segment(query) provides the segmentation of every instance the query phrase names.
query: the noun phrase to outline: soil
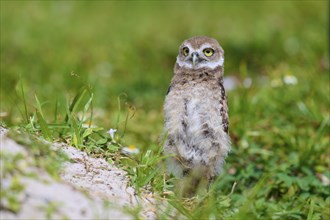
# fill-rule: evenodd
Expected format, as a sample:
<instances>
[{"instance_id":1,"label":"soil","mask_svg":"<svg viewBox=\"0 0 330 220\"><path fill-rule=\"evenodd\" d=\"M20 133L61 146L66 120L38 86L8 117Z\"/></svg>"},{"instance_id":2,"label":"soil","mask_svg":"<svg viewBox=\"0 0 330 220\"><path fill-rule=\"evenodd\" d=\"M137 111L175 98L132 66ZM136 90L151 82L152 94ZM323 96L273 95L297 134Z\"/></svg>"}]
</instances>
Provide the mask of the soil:
<instances>
[{"instance_id":1,"label":"soil","mask_svg":"<svg viewBox=\"0 0 330 220\"><path fill-rule=\"evenodd\" d=\"M135 189L129 186L129 179L125 171L109 163L103 159L91 157L84 152L73 147L62 144L52 143L52 148L56 149L61 148L70 158L69 162L65 162L60 174L60 179L53 178L49 173L39 167L31 165L29 161L33 161L26 147L18 144L13 140L6 136L7 130L0 127L0 137L1 155L7 154L15 155L20 154L24 157L24 161L14 165L19 167L24 170L23 173L33 173L33 175L3 176L3 172L1 172L1 191L8 191L11 186L13 179L18 179L24 188L15 195L11 195L17 199L19 204L19 210L14 211L7 208L9 203L6 198L1 198L1 207L0 214L2 219L87 219L134 219L135 216L124 210L137 208L139 217L145 219L156 219L151 194L146 194L139 197L135 194ZM3 167L3 157L1 156L1 167Z\"/></svg>"}]
</instances>

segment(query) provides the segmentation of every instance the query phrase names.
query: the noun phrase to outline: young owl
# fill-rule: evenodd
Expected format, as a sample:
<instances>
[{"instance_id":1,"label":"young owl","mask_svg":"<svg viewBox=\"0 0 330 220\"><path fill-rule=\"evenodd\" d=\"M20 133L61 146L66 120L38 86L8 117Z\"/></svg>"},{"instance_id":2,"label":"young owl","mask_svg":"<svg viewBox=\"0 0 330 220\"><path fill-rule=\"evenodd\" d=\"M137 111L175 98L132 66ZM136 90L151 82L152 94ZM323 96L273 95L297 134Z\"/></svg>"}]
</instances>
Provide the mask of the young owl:
<instances>
[{"instance_id":1,"label":"young owl","mask_svg":"<svg viewBox=\"0 0 330 220\"><path fill-rule=\"evenodd\" d=\"M227 99L223 83L224 61L224 52L222 48L216 40L205 36L197 36L184 41L180 47L174 68L174 74L165 99L164 109L165 119L164 128L166 135L164 150L165 155L174 155L167 160L169 171L179 178L194 173L194 178L207 180L210 184L217 177L221 170L225 159L230 149L230 139L228 133L228 110Z\"/></svg>"}]
</instances>

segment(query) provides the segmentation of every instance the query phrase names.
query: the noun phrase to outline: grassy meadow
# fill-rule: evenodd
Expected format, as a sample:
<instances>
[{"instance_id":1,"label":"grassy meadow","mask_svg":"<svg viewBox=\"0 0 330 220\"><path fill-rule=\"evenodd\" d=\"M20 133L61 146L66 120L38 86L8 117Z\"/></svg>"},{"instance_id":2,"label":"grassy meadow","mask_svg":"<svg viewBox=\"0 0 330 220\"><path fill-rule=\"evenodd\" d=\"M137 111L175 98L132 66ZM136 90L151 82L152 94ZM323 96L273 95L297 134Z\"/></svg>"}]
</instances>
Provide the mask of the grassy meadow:
<instances>
[{"instance_id":1,"label":"grassy meadow","mask_svg":"<svg viewBox=\"0 0 330 220\"><path fill-rule=\"evenodd\" d=\"M329 137L330 122L329 109L330 105L328 1L249 1L193 2L185 1L153 2L149 1L133 2L105 1L1 1L1 41L1 96L0 117L2 126L14 129L22 129L29 133L37 134L50 141L66 142L97 156L103 157L128 171L133 187L142 192L147 184L162 204L157 211L159 219L281 219L330 219L330 162ZM208 194L188 200L173 195L173 178L164 174L162 151L163 102L172 74L173 67L179 46L183 40L196 35L205 35L216 38L225 50L225 76L235 80L237 87L227 92L229 101L230 131L232 150L226 161L224 172L217 180ZM124 148L137 149L139 153L127 156L121 152ZM110 128L118 130L112 138L107 132ZM138 210L128 210L138 218Z\"/></svg>"}]
</instances>

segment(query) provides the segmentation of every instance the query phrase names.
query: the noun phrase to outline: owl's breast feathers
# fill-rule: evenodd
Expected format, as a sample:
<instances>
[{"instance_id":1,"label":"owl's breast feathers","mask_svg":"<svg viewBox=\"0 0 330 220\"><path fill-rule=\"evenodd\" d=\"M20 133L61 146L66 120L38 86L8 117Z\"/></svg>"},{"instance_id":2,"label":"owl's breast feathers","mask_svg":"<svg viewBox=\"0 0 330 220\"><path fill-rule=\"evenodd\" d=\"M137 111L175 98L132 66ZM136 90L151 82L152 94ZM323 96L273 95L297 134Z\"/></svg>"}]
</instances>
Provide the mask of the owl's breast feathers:
<instances>
[{"instance_id":1,"label":"owl's breast feathers","mask_svg":"<svg viewBox=\"0 0 330 220\"><path fill-rule=\"evenodd\" d=\"M176 73L173 77L170 85L167 91L166 96L173 90L180 94L179 96L185 96L181 94L186 93L191 94L194 90L194 95L201 98L202 100L206 98L214 99L218 102L219 106L220 115L222 119L222 123L223 129L229 135L229 127L228 106L228 102L227 97L223 83L223 67L219 67L213 70L207 69L201 69L196 71L188 70L183 68L179 68L178 69L176 65L175 70ZM206 97L205 91L207 91L210 90L213 95Z\"/></svg>"},{"instance_id":2,"label":"owl's breast feathers","mask_svg":"<svg viewBox=\"0 0 330 220\"><path fill-rule=\"evenodd\" d=\"M228 112L227 99L223 84L222 76L217 75L208 70L193 73L182 72L181 74L176 73L173 78L167 95L165 101L164 109L165 117L165 130L167 133L167 141L165 144L165 152L177 155L177 159L184 167L189 168L197 166L199 164L209 166L210 168L208 176L216 176L220 171L223 162L230 148L230 139L228 133Z\"/></svg>"}]
</instances>

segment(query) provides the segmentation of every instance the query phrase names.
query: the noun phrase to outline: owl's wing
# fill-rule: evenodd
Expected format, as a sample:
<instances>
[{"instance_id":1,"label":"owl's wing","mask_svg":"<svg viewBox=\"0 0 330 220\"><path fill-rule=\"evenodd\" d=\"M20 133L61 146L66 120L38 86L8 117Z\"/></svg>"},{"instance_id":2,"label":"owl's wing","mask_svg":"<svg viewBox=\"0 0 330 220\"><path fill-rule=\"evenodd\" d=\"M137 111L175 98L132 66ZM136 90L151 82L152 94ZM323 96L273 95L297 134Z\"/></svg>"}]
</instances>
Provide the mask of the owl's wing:
<instances>
[{"instance_id":1,"label":"owl's wing","mask_svg":"<svg viewBox=\"0 0 330 220\"><path fill-rule=\"evenodd\" d=\"M221 94L221 98L220 102L221 106L220 113L222 118L223 128L226 133L229 134L229 125L228 108L228 101L227 97L223 84L223 80L221 80L219 84L220 84Z\"/></svg>"},{"instance_id":2,"label":"owl's wing","mask_svg":"<svg viewBox=\"0 0 330 220\"><path fill-rule=\"evenodd\" d=\"M172 85L170 83L170 87L169 85L166 95L170 92L171 88Z\"/></svg>"}]
</instances>

